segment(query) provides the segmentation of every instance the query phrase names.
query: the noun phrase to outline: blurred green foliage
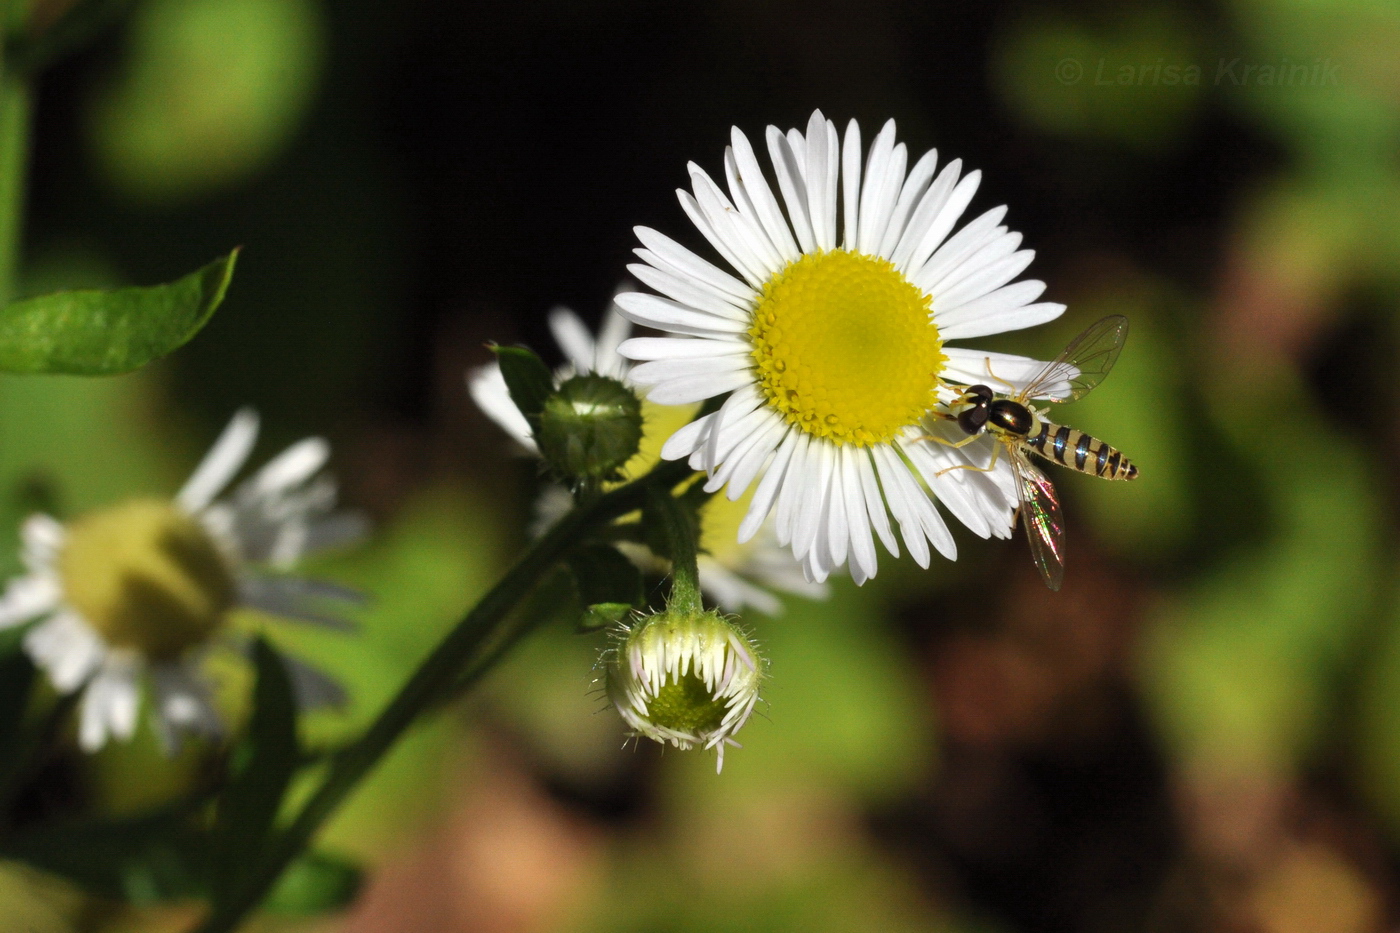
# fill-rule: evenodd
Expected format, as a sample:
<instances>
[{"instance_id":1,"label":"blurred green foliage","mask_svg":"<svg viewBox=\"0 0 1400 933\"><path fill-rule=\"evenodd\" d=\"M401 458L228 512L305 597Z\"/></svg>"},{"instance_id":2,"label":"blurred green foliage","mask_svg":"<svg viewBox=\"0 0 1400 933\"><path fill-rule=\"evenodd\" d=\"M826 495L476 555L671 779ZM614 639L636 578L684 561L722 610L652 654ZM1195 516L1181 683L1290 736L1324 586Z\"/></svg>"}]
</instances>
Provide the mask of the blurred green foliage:
<instances>
[{"instance_id":1,"label":"blurred green foliage","mask_svg":"<svg viewBox=\"0 0 1400 933\"><path fill-rule=\"evenodd\" d=\"M130 199L155 204L182 202L218 191L243 179L266 163L296 130L315 93L324 52L322 16L318 0L149 0L138 5L129 32L127 55L122 72L94 99L89 123L93 151L113 186Z\"/></svg>"}]
</instances>

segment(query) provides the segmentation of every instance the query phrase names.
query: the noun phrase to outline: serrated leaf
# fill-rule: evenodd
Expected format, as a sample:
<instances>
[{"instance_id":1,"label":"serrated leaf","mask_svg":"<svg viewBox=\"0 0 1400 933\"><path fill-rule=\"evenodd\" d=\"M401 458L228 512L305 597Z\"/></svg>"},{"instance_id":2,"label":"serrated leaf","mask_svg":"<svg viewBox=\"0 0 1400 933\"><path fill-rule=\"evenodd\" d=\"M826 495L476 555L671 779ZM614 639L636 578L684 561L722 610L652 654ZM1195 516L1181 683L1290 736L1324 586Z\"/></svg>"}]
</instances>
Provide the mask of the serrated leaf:
<instances>
[{"instance_id":1,"label":"serrated leaf","mask_svg":"<svg viewBox=\"0 0 1400 933\"><path fill-rule=\"evenodd\" d=\"M555 389L553 375L543 361L532 351L526 348L493 346L492 350L496 355L513 402L525 417L532 420L541 413L547 400Z\"/></svg>"},{"instance_id":2,"label":"serrated leaf","mask_svg":"<svg viewBox=\"0 0 1400 933\"><path fill-rule=\"evenodd\" d=\"M586 606L601 604L625 604L630 607L640 605L643 598L643 581L639 569L615 547L603 544L594 544L581 547L571 554L567 562L575 578L581 603Z\"/></svg>"},{"instance_id":3,"label":"serrated leaf","mask_svg":"<svg viewBox=\"0 0 1400 933\"><path fill-rule=\"evenodd\" d=\"M363 871L351 861L324 853L313 852L300 858L287 869L263 905L263 909L269 912L295 916L312 916L341 910L347 907L359 892L363 878Z\"/></svg>"},{"instance_id":4,"label":"serrated leaf","mask_svg":"<svg viewBox=\"0 0 1400 933\"><path fill-rule=\"evenodd\" d=\"M292 680L282 659L263 638L255 640L252 653L256 671L253 710L248 732L234 756L234 774L219 801L217 821L214 828L212 868L215 900L236 890L242 877L258 860L259 850L266 842L283 799L302 755L297 730L297 710Z\"/></svg>"},{"instance_id":5,"label":"serrated leaf","mask_svg":"<svg viewBox=\"0 0 1400 933\"><path fill-rule=\"evenodd\" d=\"M229 285L238 253L234 252L176 281L162 285L111 290L78 290L54 293L12 303L0 311L0 371L16 373L57 373L81 375L108 375L132 371L175 350L193 337L207 322L221 302Z\"/></svg>"}]
</instances>

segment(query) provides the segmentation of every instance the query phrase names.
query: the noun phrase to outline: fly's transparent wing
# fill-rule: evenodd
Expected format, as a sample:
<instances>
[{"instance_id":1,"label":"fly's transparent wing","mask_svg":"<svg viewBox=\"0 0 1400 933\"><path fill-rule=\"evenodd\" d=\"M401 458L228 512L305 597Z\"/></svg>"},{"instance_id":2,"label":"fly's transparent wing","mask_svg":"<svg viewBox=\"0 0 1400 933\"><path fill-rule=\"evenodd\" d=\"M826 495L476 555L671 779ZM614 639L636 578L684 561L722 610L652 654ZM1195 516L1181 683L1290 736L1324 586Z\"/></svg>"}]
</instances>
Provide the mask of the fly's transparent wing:
<instances>
[{"instance_id":1,"label":"fly's transparent wing","mask_svg":"<svg viewBox=\"0 0 1400 933\"><path fill-rule=\"evenodd\" d=\"M1011 449L1010 454L1016 476L1020 513L1034 562L1047 586L1054 591L1061 589L1064 573L1064 525L1060 506L1053 483L1031 463L1025 453L1019 449Z\"/></svg>"},{"instance_id":2,"label":"fly's transparent wing","mask_svg":"<svg viewBox=\"0 0 1400 933\"><path fill-rule=\"evenodd\" d=\"M1077 337L1018 394L1019 399L1043 398L1048 401L1062 403L1078 400L1095 388L1109 373L1117 359L1126 339L1128 328L1128 319L1120 314L1103 318L1089 327Z\"/></svg>"}]
</instances>

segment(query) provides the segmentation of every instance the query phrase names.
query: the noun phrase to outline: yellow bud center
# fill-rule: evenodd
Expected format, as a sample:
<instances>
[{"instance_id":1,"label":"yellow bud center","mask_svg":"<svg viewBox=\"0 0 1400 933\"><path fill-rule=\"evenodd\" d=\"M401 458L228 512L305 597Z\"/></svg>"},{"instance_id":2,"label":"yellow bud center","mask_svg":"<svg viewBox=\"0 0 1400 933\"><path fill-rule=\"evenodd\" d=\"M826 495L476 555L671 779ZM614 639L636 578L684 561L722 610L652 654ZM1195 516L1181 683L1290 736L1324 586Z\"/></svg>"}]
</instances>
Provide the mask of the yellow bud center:
<instances>
[{"instance_id":1,"label":"yellow bud center","mask_svg":"<svg viewBox=\"0 0 1400 933\"><path fill-rule=\"evenodd\" d=\"M769 403L793 425L835 443L867 446L890 441L902 428L916 423L935 405L938 376L946 362L939 333L931 318L931 297L907 280L888 260L843 250L804 254L765 284L749 330L757 379Z\"/></svg>"},{"instance_id":2,"label":"yellow bud center","mask_svg":"<svg viewBox=\"0 0 1400 933\"><path fill-rule=\"evenodd\" d=\"M135 500L86 516L71 524L57 563L66 600L111 646L132 649L155 661L171 660L204 641L218 628L235 598L235 581L227 561L205 529L196 520L167 501Z\"/></svg>"}]
</instances>

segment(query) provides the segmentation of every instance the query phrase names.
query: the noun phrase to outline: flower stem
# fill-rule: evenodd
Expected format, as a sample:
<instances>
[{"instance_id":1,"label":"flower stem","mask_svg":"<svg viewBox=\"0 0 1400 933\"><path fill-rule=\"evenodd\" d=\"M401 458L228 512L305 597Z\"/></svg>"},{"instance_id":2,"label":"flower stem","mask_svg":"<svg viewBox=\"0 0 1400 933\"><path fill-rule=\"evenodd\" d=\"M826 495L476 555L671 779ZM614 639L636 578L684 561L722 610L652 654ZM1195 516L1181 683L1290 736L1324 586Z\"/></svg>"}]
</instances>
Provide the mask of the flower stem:
<instances>
[{"instance_id":1,"label":"flower stem","mask_svg":"<svg viewBox=\"0 0 1400 933\"><path fill-rule=\"evenodd\" d=\"M599 526L641 507L649 489L670 489L694 472L683 461L660 464L647 475L574 509L542 536L456 626L423 663L360 738L337 754L328 774L287 828L274 836L259 863L236 893L215 907L194 933L230 933L265 897L288 866L306 849L321 826L344 802L421 714L478 680L507 649L541 620L530 620L503 636L496 631L509 612L561 557ZM496 648L474 665L474 655L494 640Z\"/></svg>"},{"instance_id":2,"label":"flower stem","mask_svg":"<svg viewBox=\"0 0 1400 933\"><path fill-rule=\"evenodd\" d=\"M685 613L697 613L704 609L699 582L697 546L698 530L692 513L688 512L681 502L667 491L653 486L646 490L647 517L655 520L663 532L672 566L672 583L668 606L670 610Z\"/></svg>"},{"instance_id":3,"label":"flower stem","mask_svg":"<svg viewBox=\"0 0 1400 933\"><path fill-rule=\"evenodd\" d=\"M10 62L6 61L0 69L0 307L7 305L15 296L19 249L21 243L29 149L29 136L31 113L31 90L28 76L10 68ZM0 0L0 20L9 30L13 17L10 4Z\"/></svg>"}]
</instances>

